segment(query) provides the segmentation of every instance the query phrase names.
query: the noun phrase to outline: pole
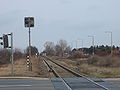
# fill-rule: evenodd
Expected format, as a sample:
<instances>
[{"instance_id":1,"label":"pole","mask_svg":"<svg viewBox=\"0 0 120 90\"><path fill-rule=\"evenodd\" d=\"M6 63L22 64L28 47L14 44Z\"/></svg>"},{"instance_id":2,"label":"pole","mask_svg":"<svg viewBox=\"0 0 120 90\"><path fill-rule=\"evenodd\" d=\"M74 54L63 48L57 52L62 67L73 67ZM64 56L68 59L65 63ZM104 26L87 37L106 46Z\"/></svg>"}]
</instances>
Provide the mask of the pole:
<instances>
[{"instance_id":1,"label":"pole","mask_svg":"<svg viewBox=\"0 0 120 90\"><path fill-rule=\"evenodd\" d=\"M76 40L73 40L72 43L73 49L74 47L77 51L77 44ZM74 46L74 44L75 44L75 45Z\"/></svg>"},{"instance_id":2,"label":"pole","mask_svg":"<svg viewBox=\"0 0 120 90\"><path fill-rule=\"evenodd\" d=\"M94 47L95 49L94 42L94 36L87 36L92 38L92 40L93 52L92 54L95 55L95 54L94 50L95 51Z\"/></svg>"},{"instance_id":3,"label":"pole","mask_svg":"<svg viewBox=\"0 0 120 90\"><path fill-rule=\"evenodd\" d=\"M81 42L81 47L83 52L83 39L79 39L77 40Z\"/></svg>"},{"instance_id":4,"label":"pole","mask_svg":"<svg viewBox=\"0 0 120 90\"><path fill-rule=\"evenodd\" d=\"M29 22L29 61L30 59L29 71L32 71L32 67L31 58L31 37L30 24L30 20Z\"/></svg>"},{"instance_id":5,"label":"pole","mask_svg":"<svg viewBox=\"0 0 120 90\"><path fill-rule=\"evenodd\" d=\"M82 52L83 50L83 38L82 40Z\"/></svg>"},{"instance_id":6,"label":"pole","mask_svg":"<svg viewBox=\"0 0 120 90\"><path fill-rule=\"evenodd\" d=\"M30 26L29 29L29 56L31 56L31 35Z\"/></svg>"},{"instance_id":7,"label":"pole","mask_svg":"<svg viewBox=\"0 0 120 90\"><path fill-rule=\"evenodd\" d=\"M13 58L14 60L13 53L14 55L13 50L13 33L11 33L11 67L12 65L11 70L12 77L14 74L14 63Z\"/></svg>"},{"instance_id":8,"label":"pole","mask_svg":"<svg viewBox=\"0 0 120 90\"><path fill-rule=\"evenodd\" d=\"M110 33L111 35L111 57L113 54L113 41L112 32L111 31L107 31L104 33Z\"/></svg>"},{"instance_id":9,"label":"pole","mask_svg":"<svg viewBox=\"0 0 120 90\"><path fill-rule=\"evenodd\" d=\"M71 42L69 42L70 47L73 48L73 43Z\"/></svg>"},{"instance_id":10,"label":"pole","mask_svg":"<svg viewBox=\"0 0 120 90\"><path fill-rule=\"evenodd\" d=\"M78 50L80 48L79 44L81 39L77 39L77 44Z\"/></svg>"},{"instance_id":11,"label":"pole","mask_svg":"<svg viewBox=\"0 0 120 90\"><path fill-rule=\"evenodd\" d=\"M113 54L112 48L113 46L112 41L113 43L112 36L112 31L111 33L111 57Z\"/></svg>"},{"instance_id":12,"label":"pole","mask_svg":"<svg viewBox=\"0 0 120 90\"><path fill-rule=\"evenodd\" d=\"M93 49L93 55L95 54L94 51L94 47L95 49L94 44L94 36L92 37Z\"/></svg>"},{"instance_id":13,"label":"pole","mask_svg":"<svg viewBox=\"0 0 120 90\"><path fill-rule=\"evenodd\" d=\"M77 51L77 46L78 42L76 40L76 49Z\"/></svg>"}]
</instances>

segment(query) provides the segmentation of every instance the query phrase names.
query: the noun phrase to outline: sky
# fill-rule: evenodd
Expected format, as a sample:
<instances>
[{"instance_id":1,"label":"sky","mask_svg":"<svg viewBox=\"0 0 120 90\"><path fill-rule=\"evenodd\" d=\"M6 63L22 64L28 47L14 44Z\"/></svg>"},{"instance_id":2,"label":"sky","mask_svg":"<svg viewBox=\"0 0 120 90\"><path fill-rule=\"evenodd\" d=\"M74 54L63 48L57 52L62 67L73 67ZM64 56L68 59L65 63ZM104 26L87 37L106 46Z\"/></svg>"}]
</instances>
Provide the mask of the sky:
<instances>
[{"instance_id":1,"label":"sky","mask_svg":"<svg viewBox=\"0 0 120 90\"><path fill-rule=\"evenodd\" d=\"M35 21L35 27L31 29L32 46L36 46L41 52L44 48L43 47L45 42L47 41L51 41L55 43L55 44L61 39L68 41L69 45L72 41L73 47L75 47L75 41L78 41L78 47L81 47L82 43L81 42L83 39L83 46L86 47L90 47L92 44L92 40L87 35L91 35L95 37L95 45L110 45L110 35L109 33L105 33L105 31L111 31L113 34L113 44L117 46L120 46L120 38L119 40L120 34L120 0L0 0L0 36L2 36L2 34L5 34L13 32L14 36L14 48L16 48L25 49L28 45L28 28L24 28L24 17L28 17L30 16L34 17Z\"/></svg>"}]
</instances>

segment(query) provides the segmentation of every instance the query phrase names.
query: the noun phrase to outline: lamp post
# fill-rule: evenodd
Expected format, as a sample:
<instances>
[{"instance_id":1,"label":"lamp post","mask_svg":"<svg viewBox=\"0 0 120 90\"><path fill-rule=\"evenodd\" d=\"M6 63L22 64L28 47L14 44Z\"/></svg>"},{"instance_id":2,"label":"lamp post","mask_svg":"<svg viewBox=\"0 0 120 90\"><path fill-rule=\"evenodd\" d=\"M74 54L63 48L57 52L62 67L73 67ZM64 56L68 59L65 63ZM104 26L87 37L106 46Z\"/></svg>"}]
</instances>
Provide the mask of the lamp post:
<instances>
[{"instance_id":1,"label":"lamp post","mask_svg":"<svg viewBox=\"0 0 120 90\"><path fill-rule=\"evenodd\" d=\"M78 47L78 42L76 41L75 40L76 44L76 50Z\"/></svg>"},{"instance_id":2,"label":"lamp post","mask_svg":"<svg viewBox=\"0 0 120 90\"><path fill-rule=\"evenodd\" d=\"M87 36L93 39L92 40L93 52L92 54L94 55L95 54L94 49L94 36Z\"/></svg>"},{"instance_id":3,"label":"lamp post","mask_svg":"<svg viewBox=\"0 0 120 90\"><path fill-rule=\"evenodd\" d=\"M83 51L83 39L78 39L78 41L81 41L81 47Z\"/></svg>"},{"instance_id":4,"label":"lamp post","mask_svg":"<svg viewBox=\"0 0 120 90\"><path fill-rule=\"evenodd\" d=\"M73 48L73 43L71 42L69 42L70 47Z\"/></svg>"},{"instance_id":5,"label":"lamp post","mask_svg":"<svg viewBox=\"0 0 120 90\"><path fill-rule=\"evenodd\" d=\"M111 57L113 54L113 48L112 50L113 44L113 36L111 31L107 31L104 33L109 33L111 37L110 36L111 42Z\"/></svg>"},{"instance_id":6,"label":"lamp post","mask_svg":"<svg viewBox=\"0 0 120 90\"><path fill-rule=\"evenodd\" d=\"M77 41L75 40L72 41L74 48L78 49L77 48ZM74 45L75 42L75 47Z\"/></svg>"}]
</instances>

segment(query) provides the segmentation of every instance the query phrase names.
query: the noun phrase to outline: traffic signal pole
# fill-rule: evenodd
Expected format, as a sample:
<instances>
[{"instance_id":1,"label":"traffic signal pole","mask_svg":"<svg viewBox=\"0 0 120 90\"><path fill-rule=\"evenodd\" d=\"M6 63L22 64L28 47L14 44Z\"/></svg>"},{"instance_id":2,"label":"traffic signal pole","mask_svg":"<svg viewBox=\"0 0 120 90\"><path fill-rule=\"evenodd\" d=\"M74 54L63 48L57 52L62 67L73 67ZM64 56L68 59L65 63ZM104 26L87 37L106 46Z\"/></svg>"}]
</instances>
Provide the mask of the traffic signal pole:
<instances>
[{"instance_id":1,"label":"traffic signal pole","mask_svg":"<svg viewBox=\"0 0 120 90\"><path fill-rule=\"evenodd\" d=\"M11 67L12 65L11 70L12 77L14 74L14 60L13 62L14 58L13 53L14 55L13 50L13 33L11 33Z\"/></svg>"},{"instance_id":2,"label":"traffic signal pole","mask_svg":"<svg viewBox=\"0 0 120 90\"><path fill-rule=\"evenodd\" d=\"M32 71L32 67L31 56L31 27L34 27L34 17L25 17L24 19L25 27L29 28L28 35L29 33L29 46L28 50L30 51L28 51L29 57L29 61L30 65L29 63L29 69L28 67L29 71Z\"/></svg>"},{"instance_id":3,"label":"traffic signal pole","mask_svg":"<svg viewBox=\"0 0 120 90\"><path fill-rule=\"evenodd\" d=\"M0 43L2 45L3 45L4 48L11 48L11 55L10 59L11 65L11 75L14 76L14 57L13 44L13 33L9 33L11 34L3 34L3 37L0 37L1 41L2 40L4 41ZM8 37L8 35L11 36L11 46L9 46Z\"/></svg>"},{"instance_id":4,"label":"traffic signal pole","mask_svg":"<svg viewBox=\"0 0 120 90\"><path fill-rule=\"evenodd\" d=\"M10 57L11 65L11 75L14 76L14 57L13 44L13 33L9 33L11 34L7 34L11 36L11 46L8 48L11 48L11 59Z\"/></svg>"},{"instance_id":5,"label":"traffic signal pole","mask_svg":"<svg viewBox=\"0 0 120 90\"><path fill-rule=\"evenodd\" d=\"M29 56L31 56L31 35L30 26L29 29Z\"/></svg>"},{"instance_id":6,"label":"traffic signal pole","mask_svg":"<svg viewBox=\"0 0 120 90\"><path fill-rule=\"evenodd\" d=\"M31 56L31 36L30 25L29 28L29 61L30 59L29 71L32 71L32 67Z\"/></svg>"},{"instance_id":7,"label":"traffic signal pole","mask_svg":"<svg viewBox=\"0 0 120 90\"><path fill-rule=\"evenodd\" d=\"M30 24L30 18L28 19L29 21L28 25L29 23L29 63L30 61L29 67L29 71L32 71L32 67L31 56L31 31L30 26L31 22Z\"/></svg>"}]
</instances>

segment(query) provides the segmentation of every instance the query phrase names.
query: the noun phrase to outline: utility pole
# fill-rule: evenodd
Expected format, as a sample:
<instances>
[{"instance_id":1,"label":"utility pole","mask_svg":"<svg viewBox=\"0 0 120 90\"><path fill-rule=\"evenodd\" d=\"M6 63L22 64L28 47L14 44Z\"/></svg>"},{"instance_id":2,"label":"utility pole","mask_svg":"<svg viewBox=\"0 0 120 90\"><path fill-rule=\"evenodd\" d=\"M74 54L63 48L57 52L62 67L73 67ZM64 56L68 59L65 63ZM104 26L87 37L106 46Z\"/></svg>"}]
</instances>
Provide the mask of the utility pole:
<instances>
[{"instance_id":1,"label":"utility pole","mask_svg":"<svg viewBox=\"0 0 120 90\"><path fill-rule=\"evenodd\" d=\"M93 52L92 54L94 55L95 53L94 47L95 49L94 42L94 36L87 36L92 38L92 40Z\"/></svg>"},{"instance_id":2,"label":"utility pole","mask_svg":"<svg viewBox=\"0 0 120 90\"><path fill-rule=\"evenodd\" d=\"M107 31L104 33L110 33L111 46L111 57L113 54L113 36L111 31Z\"/></svg>"}]
</instances>

